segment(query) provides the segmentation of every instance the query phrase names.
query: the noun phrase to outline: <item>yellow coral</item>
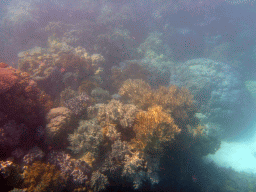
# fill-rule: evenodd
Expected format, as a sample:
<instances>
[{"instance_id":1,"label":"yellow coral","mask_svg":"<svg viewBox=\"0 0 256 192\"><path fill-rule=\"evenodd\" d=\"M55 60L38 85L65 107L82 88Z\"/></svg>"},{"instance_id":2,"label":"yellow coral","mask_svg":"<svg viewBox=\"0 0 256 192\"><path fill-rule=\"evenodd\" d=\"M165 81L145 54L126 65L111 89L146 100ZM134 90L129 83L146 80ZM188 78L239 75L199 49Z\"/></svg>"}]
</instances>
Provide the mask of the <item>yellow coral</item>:
<instances>
[{"instance_id":1,"label":"yellow coral","mask_svg":"<svg viewBox=\"0 0 256 192\"><path fill-rule=\"evenodd\" d=\"M181 131L178 127L174 122L174 119L168 114L164 112L161 106L154 106L151 108L146 112L139 112L136 117L136 122L134 128L135 134L136 132L136 137L134 141L139 148L147 151L152 151L150 152L157 150L157 151L161 150L163 144L172 142L176 134L177 135Z\"/></svg>"}]
</instances>

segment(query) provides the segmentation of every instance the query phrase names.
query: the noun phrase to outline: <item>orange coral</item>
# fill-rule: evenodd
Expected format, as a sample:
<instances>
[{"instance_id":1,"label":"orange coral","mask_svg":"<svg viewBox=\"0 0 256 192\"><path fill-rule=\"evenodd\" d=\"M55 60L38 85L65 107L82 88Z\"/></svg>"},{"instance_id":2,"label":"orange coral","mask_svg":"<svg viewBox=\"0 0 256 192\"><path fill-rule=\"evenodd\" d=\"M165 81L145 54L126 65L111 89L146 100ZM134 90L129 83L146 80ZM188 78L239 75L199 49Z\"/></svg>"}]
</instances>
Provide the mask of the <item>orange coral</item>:
<instances>
[{"instance_id":1,"label":"orange coral","mask_svg":"<svg viewBox=\"0 0 256 192\"><path fill-rule=\"evenodd\" d=\"M183 88L178 88L177 86L171 85L173 86L165 87L161 86L159 89L154 92L154 100L151 102L162 106L166 111L172 115L176 122L179 126L184 126L187 124L195 124L197 120L193 117L196 111L195 105L194 107L193 97L187 89Z\"/></svg>"},{"instance_id":2,"label":"orange coral","mask_svg":"<svg viewBox=\"0 0 256 192\"><path fill-rule=\"evenodd\" d=\"M177 135L181 131L178 127L174 122L174 119L168 114L164 112L161 106L154 106L151 108L146 112L139 112L136 117L136 122L134 128L135 134L136 132L136 137L134 141L136 146L143 150L152 152L157 151L161 151L163 144L170 143L172 142L176 134Z\"/></svg>"},{"instance_id":3,"label":"orange coral","mask_svg":"<svg viewBox=\"0 0 256 192\"><path fill-rule=\"evenodd\" d=\"M127 79L123 84L119 91L119 94L124 97L130 99L132 103L145 110L155 105L161 105L166 112L171 114L175 121L178 125L183 127L188 124L196 124L196 120L194 116L196 109L193 102L193 97L187 89L183 88L179 88L173 85L168 87L164 87L162 86L158 89L152 90L149 84L148 84L142 80L136 79L135 80Z\"/></svg>"},{"instance_id":4,"label":"orange coral","mask_svg":"<svg viewBox=\"0 0 256 192\"><path fill-rule=\"evenodd\" d=\"M130 99L132 102L133 103L143 109L147 109L148 107L152 106L152 102L154 98L153 93L149 84L148 84L144 81L140 79L135 79L133 80L129 79L125 81L122 86L119 90L119 94L124 97Z\"/></svg>"},{"instance_id":5,"label":"orange coral","mask_svg":"<svg viewBox=\"0 0 256 192\"><path fill-rule=\"evenodd\" d=\"M26 191L31 192L35 191L39 192L50 191L59 191L62 184L63 187L64 181L63 176L62 176L60 171L53 165L39 162L34 162L31 166L26 169L23 174L24 176L24 187L26 187Z\"/></svg>"}]
</instances>

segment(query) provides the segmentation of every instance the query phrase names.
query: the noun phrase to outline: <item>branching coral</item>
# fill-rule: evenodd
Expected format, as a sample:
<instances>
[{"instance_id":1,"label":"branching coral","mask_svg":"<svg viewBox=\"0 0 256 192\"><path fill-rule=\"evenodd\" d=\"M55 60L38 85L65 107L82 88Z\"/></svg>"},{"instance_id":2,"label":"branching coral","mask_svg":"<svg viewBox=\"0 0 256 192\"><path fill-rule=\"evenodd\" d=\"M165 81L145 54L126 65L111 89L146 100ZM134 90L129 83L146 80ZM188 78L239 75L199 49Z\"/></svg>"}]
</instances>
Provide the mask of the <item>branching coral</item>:
<instances>
[{"instance_id":1,"label":"branching coral","mask_svg":"<svg viewBox=\"0 0 256 192\"><path fill-rule=\"evenodd\" d=\"M145 82L141 80L135 79L136 80L127 79L123 84L119 91L119 94L126 98L130 99L132 103L133 103L146 111L150 107L157 105L162 106L165 111L171 114L174 119L175 119L175 123L181 126L191 123L191 124L195 123L194 115L196 111L193 101L193 97L186 88L179 88L175 86L163 87L162 85L159 89L153 90L151 89L150 85Z\"/></svg>"},{"instance_id":2,"label":"branching coral","mask_svg":"<svg viewBox=\"0 0 256 192\"><path fill-rule=\"evenodd\" d=\"M122 172L122 176L133 182L133 186L135 189L139 189L142 185L145 180L146 182L147 176L146 178L147 173L146 172L147 168L145 160L142 156L140 152L137 152L132 155L133 156L125 155L125 159L124 168Z\"/></svg>"},{"instance_id":3,"label":"branching coral","mask_svg":"<svg viewBox=\"0 0 256 192\"><path fill-rule=\"evenodd\" d=\"M60 171L53 165L39 162L35 162L25 170L23 174L24 178L24 186L28 192L39 191L37 192L54 191L60 191L63 186L64 188L64 181L63 176L62 176Z\"/></svg>"},{"instance_id":4,"label":"branching coral","mask_svg":"<svg viewBox=\"0 0 256 192\"><path fill-rule=\"evenodd\" d=\"M91 188L95 191L101 191L106 189L106 188L109 184L109 182L107 176L101 173L99 172L101 171L95 171L92 173L91 182Z\"/></svg>"},{"instance_id":5,"label":"branching coral","mask_svg":"<svg viewBox=\"0 0 256 192\"><path fill-rule=\"evenodd\" d=\"M98 107L97 118L101 125L106 131L107 134L111 132L112 133L117 132L120 136L117 137L122 137L121 138L121 140L129 141L135 136L134 133L131 128L133 126L135 119L136 114L138 110L136 106L132 104L124 104L117 100L113 99L107 104L103 104L99 106ZM112 140L116 140L117 136L117 134L113 134L116 136L110 136L109 139ZM115 131L113 132L113 128Z\"/></svg>"},{"instance_id":6,"label":"branching coral","mask_svg":"<svg viewBox=\"0 0 256 192\"><path fill-rule=\"evenodd\" d=\"M68 108L76 115L81 115L82 113L82 112L86 111L86 108L91 104L89 96L85 93L80 93L79 95L68 100L64 101L64 105Z\"/></svg>"},{"instance_id":7,"label":"branching coral","mask_svg":"<svg viewBox=\"0 0 256 192\"><path fill-rule=\"evenodd\" d=\"M103 138L103 131L101 127L97 124L97 121L93 120L86 121L82 120L79 122L79 126L74 132L74 133L69 135L68 140L70 141L70 145L72 146L68 147L76 154L80 154L88 153L88 152L92 153L94 157L98 156L99 147L102 142Z\"/></svg>"},{"instance_id":8,"label":"branching coral","mask_svg":"<svg viewBox=\"0 0 256 192\"><path fill-rule=\"evenodd\" d=\"M181 131L178 127L174 122L174 119L168 114L164 112L161 106L155 106L151 108L146 112L139 112L136 117L136 122L134 128L135 134L136 132L136 137L134 141L136 146L145 151L145 152L156 153L161 153L161 148L164 146L162 145L167 143L170 144L174 139L175 135L177 135Z\"/></svg>"},{"instance_id":9,"label":"branching coral","mask_svg":"<svg viewBox=\"0 0 256 192\"><path fill-rule=\"evenodd\" d=\"M99 108L97 118L99 121L105 125L110 123L111 124L118 124L122 126L122 128L131 128L134 123L135 117L138 110L136 106L132 104L124 104L117 100L113 99L107 104L106 104L99 106Z\"/></svg>"},{"instance_id":10,"label":"branching coral","mask_svg":"<svg viewBox=\"0 0 256 192\"><path fill-rule=\"evenodd\" d=\"M161 86L159 89L154 92L154 100L153 102L158 105L161 105L167 112L171 113L172 117L177 121L175 121L179 126L183 126L190 123L192 124L194 119L193 118L196 111L196 109L193 102L193 97L187 89L183 88L178 88L177 86L171 85L173 86L165 87ZM181 122L183 123L178 123Z\"/></svg>"},{"instance_id":11,"label":"branching coral","mask_svg":"<svg viewBox=\"0 0 256 192\"><path fill-rule=\"evenodd\" d=\"M61 106L65 106L65 102L77 96L77 92L72 89L70 88L72 87L68 87L64 89L60 94L60 104Z\"/></svg>"},{"instance_id":12,"label":"branching coral","mask_svg":"<svg viewBox=\"0 0 256 192\"><path fill-rule=\"evenodd\" d=\"M70 188L72 184L73 185L77 187L77 185L84 186L85 186L86 183L84 183L88 180L88 176L91 172L91 167L84 161L78 160L71 158L71 156L63 152L52 151L48 156L48 161L59 168L61 172L61 173L64 177L65 178L71 182L70 184Z\"/></svg>"},{"instance_id":13,"label":"branching coral","mask_svg":"<svg viewBox=\"0 0 256 192\"><path fill-rule=\"evenodd\" d=\"M23 164L27 166L27 165L31 165L32 163L36 161L40 161L45 155L45 154L40 148L36 147L35 147L31 149L30 149L27 154L23 157Z\"/></svg>"},{"instance_id":14,"label":"branching coral","mask_svg":"<svg viewBox=\"0 0 256 192\"><path fill-rule=\"evenodd\" d=\"M133 80L129 79L125 81L119 90L119 94L127 99L129 99L137 106L141 107L142 109L146 109L151 106L152 106L152 102L154 98L153 93L149 84L148 84L142 80L138 79Z\"/></svg>"},{"instance_id":15,"label":"branching coral","mask_svg":"<svg viewBox=\"0 0 256 192\"><path fill-rule=\"evenodd\" d=\"M120 174L124 164L125 155L131 155L131 150L130 146L126 141L116 140L112 145L111 147L112 149L101 168L102 172L106 172L107 173L109 177L115 177Z\"/></svg>"}]
</instances>

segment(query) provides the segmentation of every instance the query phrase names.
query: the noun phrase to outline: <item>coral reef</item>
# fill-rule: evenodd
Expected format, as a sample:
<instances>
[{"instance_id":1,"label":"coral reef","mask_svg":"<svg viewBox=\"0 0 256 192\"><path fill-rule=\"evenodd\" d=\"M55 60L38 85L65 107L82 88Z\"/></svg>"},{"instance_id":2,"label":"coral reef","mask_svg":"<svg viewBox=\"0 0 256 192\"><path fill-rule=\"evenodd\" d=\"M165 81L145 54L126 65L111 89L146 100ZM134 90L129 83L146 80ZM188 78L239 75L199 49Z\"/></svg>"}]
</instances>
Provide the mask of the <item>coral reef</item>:
<instances>
[{"instance_id":1,"label":"coral reef","mask_svg":"<svg viewBox=\"0 0 256 192\"><path fill-rule=\"evenodd\" d=\"M120 175L123 168L124 158L125 160L125 155L127 155L131 154L131 150L130 146L126 141L116 140L111 146L111 151L105 160L101 168L101 172L106 173L106 176L107 174L109 178L114 178L118 175Z\"/></svg>"},{"instance_id":2,"label":"coral reef","mask_svg":"<svg viewBox=\"0 0 256 192\"><path fill-rule=\"evenodd\" d=\"M148 111L144 112L139 112L136 116L136 122L133 128L136 134L136 137L134 141L135 143L136 148L138 148L146 152L146 153L150 153L154 154L155 153L160 155L162 151L163 145L170 145L173 140L174 140L175 136L176 135L180 133L181 129L179 129L177 125L174 123L174 119L168 114L164 112L161 106L152 106L154 107L148 109Z\"/></svg>"},{"instance_id":3,"label":"coral reef","mask_svg":"<svg viewBox=\"0 0 256 192\"><path fill-rule=\"evenodd\" d=\"M13 72L15 71L9 68L4 68L4 66L2 62L3 67L0 68L0 85L1 89L0 90L0 94L1 94L7 91L18 82L18 76Z\"/></svg>"},{"instance_id":4,"label":"coral reef","mask_svg":"<svg viewBox=\"0 0 256 192\"><path fill-rule=\"evenodd\" d=\"M105 61L104 57L99 54L94 54L91 56L87 53L85 49L81 47L77 47L75 48L66 44L65 42L61 42L58 38L54 37L50 37L48 40L48 48L35 47L32 49L19 53L19 69L27 72L33 76L38 78L41 77L47 78L51 74L51 70L56 67L60 69L62 73L69 72L75 73L79 76L83 74L84 75L93 75L98 69L104 65Z\"/></svg>"},{"instance_id":5,"label":"coral reef","mask_svg":"<svg viewBox=\"0 0 256 192\"><path fill-rule=\"evenodd\" d=\"M147 109L148 107L152 106L153 96L153 94L150 85L145 82L145 81L138 79L133 80L129 79L125 81L119 90L119 94L124 97L125 101L126 99L130 99L132 102L133 103L143 109Z\"/></svg>"},{"instance_id":6,"label":"coral reef","mask_svg":"<svg viewBox=\"0 0 256 192\"><path fill-rule=\"evenodd\" d=\"M79 46L75 48L66 44L65 42L61 42L57 37L49 37L48 42L48 48L34 47L33 49L29 50L19 53L19 62L18 66L20 70L24 71L29 73L37 83L41 89L54 98L58 97L60 92L65 88L71 86L72 89L77 89L82 81L91 79L90 77L100 78L103 71L102 68L105 62L105 60L103 56L99 54L93 54L91 57L85 49Z\"/></svg>"},{"instance_id":7,"label":"coral reef","mask_svg":"<svg viewBox=\"0 0 256 192\"><path fill-rule=\"evenodd\" d=\"M5 63L1 62L0 64L0 68L5 68L9 66Z\"/></svg>"},{"instance_id":8,"label":"coral reef","mask_svg":"<svg viewBox=\"0 0 256 192\"><path fill-rule=\"evenodd\" d=\"M72 145L68 148L71 149L73 153L78 154L82 154L90 152L95 158L98 156L99 148L103 140L103 131L101 127L99 126L97 121L93 119L94 120L87 120L89 121L82 120L79 122L79 126L78 127L74 132L75 133L68 135L68 140L70 141L70 145Z\"/></svg>"},{"instance_id":9,"label":"coral reef","mask_svg":"<svg viewBox=\"0 0 256 192\"><path fill-rule=\"evenodd\" d=\"M88 94L88 95L91 94L91 91L96 88L100 86L99 85L97 82L89 80L83 80L80 84L79 88L78 89L80 93L84 92Z\"/></svg>"},{"instance_id":10,"label":"coral reef","mask_svg":"<svg viewBox=\"0 0 256 192\"><path fill-rule=\"evenodd\" d=\"M43 104L40 102L41 93L36 84L29 76L28 74L19 71L11 68L1 68L2 73L0 81L2 85L1 89L0 98L0 103L1 109L8 117L13 119L18 123L22 122L29 127L36 127L40 125L43 121L42 116L45 113Z\"/></svg>"},{"instance_id":11,"label":"coral reef","mask_svg":"<svg viewBox=\"0 0 256 192\"><path fill-rule=\"evenodd\" d=\"M68 133L72 131L72 123L74 123L73 114L68 108L62 107L57 107L59 108L54 108L50 110L48 114L46 116L47 125L46 126L46 143L47 143L54 146L63 145L63 140L64 142L67 137Z\"/></svg>"},{"instance_id":12,"label":"coral reef","mask_svg":"<svg viewBox=\"0 0 256 192\"><path fill-rule=\"evenodd\" d=\"M152 85L156 84L159 85L167 85L168 80L170 75L170 67L174 64L173 60L174 56L173 52L167 44L166 39L164 39L163 34L158 32L152 32L151 34L150 32L144 42L140 44L141 45L137 48L137 52L143 56L140 63L141 65L151 72L151 74L149 80L150 80ZM172 34L172 30L169 30L169 34Z\"/></svg>"},{"instance_id":13,"label":"coral reef","mask_svg":"<svg viewBox=\"0 0 256 192\"><path fill-rule=\"evenodd\" d=\"M247 23L240 24L240 20L229 14L223 13L222 4L226 10L229 6L222 0L218 0L215 4L209 1L181 0L124 1L110 0L56 1L48 0L46 4L39 1L14 0L4 4L0 27L3 31L4 38L0 38L0 161L0 182L9 187L9 191L71 191L76 192L121 191L216 191L235 190L238 182L244 183L237 178L237 182L228 182L231 178L207 175L208 167L213 166L202 164L202 157L216 152L220 147L220 141L216 138L222 136L220 129L237 117L242 121L243 111L242 107L248 97L241 97L243 90L239 77L231 67L237 59L246 58L248 63L252 63L253 57L252 42L244 41L235 46L236 42L247 39L246 34L251 35L250 40L254 40L253 29L244 30L243 27L251 24ZM228 28L231 33L221 32L218 24L225 23L231 26L232 20L240 27ZM18 53L18 57L6 60L19 69L14 69L1 61ZM254 96L255 82L249 81L246 86ZM187 59L196 58L206 53L211 59L195 59L183 62ZM255 185L251 179L248 187L240 188L254 191ZM217 188L210 186L214 177ZM234 49L238 48L246 48L247 52ZM207 50L203 52L204 44L208 44ZM236 40L234 31L241 37ZM201 185L209 185L201 190ZM227 64L215 61L232 62ZM222 15L227 20L222 22Z\"/></svg>"},{"instance_id":14,"label":"coral reef","mask_svg":"<svg viewBox=\"0 0 256 192\"><path fill-rule=\"evenodd\" d=\"M125 61L120 63L118 68L115 66L111 68L111 75L112 85L115 89L117 92L125 80L130 79L141 79L147 82L149 77L151 74L152 73L148 70L143 66L142 66L141 62L139 62L135 60L130 60L132 61Z\"/></svg>"},{"instance_id":15,"label":"coral reef","mask_svg":"<svg viewBox=\"0 0 256 192\"><path fill-rule=\"evenodd\" d=\"M240 85L240 80L238 75L236 71L229 66L228 64L211 60L209 59L201 58L197 59L190 60L176 67L172 72L170 83L179 86L185 86L193 95L199 109L208 119L210 121L214 123L218 123L224 127L227 126L227 118L231 123L233 118L241 115L238 111L243 110L243 106L248 100L244 101L245 96ZM235 128L235 125L232 126Z\"/></svg>"},{"instance_id":16,"label":"coral reef","mask_svg":"<svg viewBox=\"0 0 256 192\"><path fill-rule=\"evenodd\" d=\"M108 104L100 105L98 111L97 118L101 123L103 126L109 124L117 124L121 125L122 128L131 128L134 122L136 114L138 111L137 107L135 105L129 104L124 104L118 100L112 99Z\"/></svg>"},{"instance_id":17,"label":"coral reef","mask_svg":"<svg viewBox=\"0 0 256 192\"><path fill-rule=\"evenodd\" d=\"M98 171L94 171L92 174L91 181L91 188L95 191L101 191L106 189L106 188L109 184L107 176L103 174Z\"/></svg>"},{"instance_id":18,"label":"coral reef","mask_svg":"<svg viewBox=\"0 0 256 192\"><path fill-rule=\"evenodd\" d=\"M48 153L48 158L47 158L49 162L56 166L60 169L61 173L66 179L67 180L71 182L69 184L71 188L73 186L70 185L74 185L73 187L77 186L85 186L86 182L89 178L89 176L91 173L91 168L86 162L79 160L78 160L71 158L71 156L63 152L53 151L49 154Z\"/></svg>"},{"instance_id":19,"label":"coral reef","mask_svg":"<svg viewBox=\"0 0 256 192\"><path fill-rule=\"evenodd\" d=\"M21 174L21 170L20 166L16 164L12 161L10 160L6 160L8 161L0 161L0 176L1 188L2 186L4 190L8 189L10 187L18 187L22 184L23 180Z\"/></svg>"},{"instance_id":20,"label":"coral reef","mask_svg":"<svg viewBox=\"0 0 256 192\"><path fill-rule=\"evenodd\" d=\"M65 102L77 96L77 92L72 89L70 88L72 87L68 87L64 89L60 94L60 106L65 106Z\"/></svg>"},{"instance_id":21,"label":"coral reef","mask_svg":"<svg viewBox=\"0 0 256 192\"><path fill-rule=\"evenodd\" d=\"M0 127L0 146L6 148L10 147L13 148L17 146L19 144L22 133L24 133L26 130L27 129L24 124L17 125L15 121L14 122L13 120L8 122L2 127Z\"/></svg>"},{"instance_id":22,"label":"coral reef","mask_svg":"<svg viewBox=\"0 0 256 192\"><path fill-rule=\"evenodd\" d=\"M137 152L132 155L133 156L125 155L125 159L124 168L122 172L122 177L127 178L131 183L132 181L134 189L140 189L143 183L146 179L146 169L147 165L143 156L140 152Z\"/></svg>"},{"instance_id":23,"label":"coral reef","mask_svg":"<svg viewBox=\"0 0 256 192\"><path fill-rule=\"evenodd\" d=\"M175 120L175 123L179 126L183 126L187 124L193 124L193 121L195 121L194 115L196 111L193 101L193 97L187 89L183 88L179 88L175 86L164 87L162 86L156 90L152 90L149 84L141 80L135 79L136 80L127 79L123 84L118 93L125 98L123 99L130 99L132 103L140 107L141 109L146 110L150 107L155 106L153 105L158 105L162 106L164 110L168 113L170 113Z\"/></svg>"},{"instance_id":24,"label":"coral reef","mask_svg":"<svg viewBox=\"0 0 256 192\"><path fill-rule=\"evenodd\" d=\"M42 159L45 155L45 154L41 149L37 147L32 147L34 148L30 149L26 155L24 155L23 160L24 161L22 161L25 166L31 165L33 162L37 161L41 161Z\"/></svg>"},{"instance_id":25,"label":"coral reef","mask_svg":"<svg viewBox=\"0 0 256 192\"><path fill-rule=\"evenodd\" d=\"M60 191L64 188L65 178L61 175L61 171L57 170L55 166L48 163L46 164L38 161L36 162L35 162L25 170L23 174L24 180L24 189L25 187L28 192L36 191L40 192L41 191Z\"/></svg>"},{"instance_id":26,"label":"coral reef","mask_svg":"<svg viewBox=\"0 0 256 192\"><path fill-rule=\"evenodd\" d=\"M85 110L86 112L86 108L91 105L90 99L88 95L85 93L80 93L79 95L75 97L65 101L64 102L65 107L69 108L75 115L81 115Z\"/></svg>"},{"instance_id":27,"label":"coral reef","mask_svg":"<svg viewBox=\"0 0 256 192\"><path fill-rule=\"evenodd\" d=\"M91 95L95 100L96 98L96 102L98 103L101 103L108 100L109 99L110 99L109 93L108 91L98 87L94 89L93 89L91 93Z\"/></svg>"},{"instance_id":28,"label":"coral reef","mask_svg":"<svg viewBox=\"0 0 256 192\"><path fill-rule=\"evenodd\" d=\"M79 70L86 70L87 75L92 74L91 67L92 64L86 60L86 59L74 54L75 53L70 52L68 53L62 53L59 57L55 62L55 66L56 66L59 68L63 68L63 70L65 70L69 72L75 72L79 73Z\"/></svg>"}]
</instances>

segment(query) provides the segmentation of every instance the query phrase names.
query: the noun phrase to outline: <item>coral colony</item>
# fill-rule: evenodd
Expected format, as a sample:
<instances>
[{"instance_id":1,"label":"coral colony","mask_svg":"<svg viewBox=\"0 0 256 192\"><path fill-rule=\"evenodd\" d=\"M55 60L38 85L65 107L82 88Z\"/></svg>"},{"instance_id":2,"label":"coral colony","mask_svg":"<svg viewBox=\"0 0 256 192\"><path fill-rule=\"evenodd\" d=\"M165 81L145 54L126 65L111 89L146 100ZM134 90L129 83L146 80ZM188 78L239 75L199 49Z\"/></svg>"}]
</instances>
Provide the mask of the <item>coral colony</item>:
<instances>
[{"instance_id":1,"label":"coral colony","mask_svg":"<svg viewBox=\"0 0 256 192\"><path fill-rule=\"evenodd\" d=\"M0 182L7 191L34 192L62 192L137 191L195 192L256 191L255 175L241 174L232 169L215 164L216 158L215 154L223 154L221 147L221 139L233 136L242 132L241 127L245 127L255 103L256 83L250 78L243 87L240 71L246 45L236 46L234 42L243 42L242 35L227 34L221 29L222 24L233 31L240 32L229 20L230 16L221 12L235 5L227 0L206 1L152 1L76 1L72 4L68 1L25 2L13 0L5 5L0 22L3 38L0 42L0 80ZM251 149L251 158L255 159L255 150ZM241 52L235 51L233 47L238 47ZM245 60L250 62L253 58Z\"/></svg>"}]
</instances>

